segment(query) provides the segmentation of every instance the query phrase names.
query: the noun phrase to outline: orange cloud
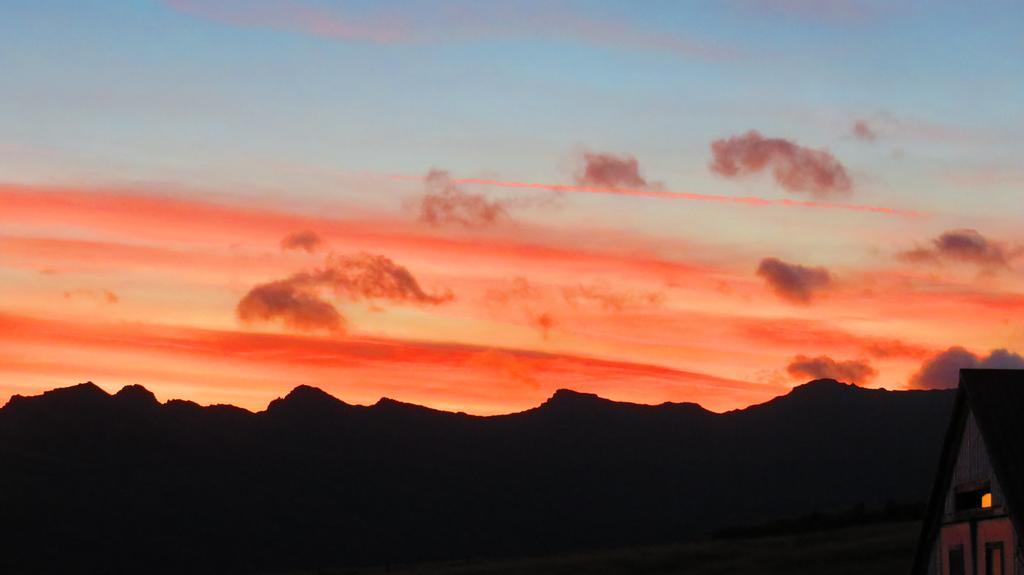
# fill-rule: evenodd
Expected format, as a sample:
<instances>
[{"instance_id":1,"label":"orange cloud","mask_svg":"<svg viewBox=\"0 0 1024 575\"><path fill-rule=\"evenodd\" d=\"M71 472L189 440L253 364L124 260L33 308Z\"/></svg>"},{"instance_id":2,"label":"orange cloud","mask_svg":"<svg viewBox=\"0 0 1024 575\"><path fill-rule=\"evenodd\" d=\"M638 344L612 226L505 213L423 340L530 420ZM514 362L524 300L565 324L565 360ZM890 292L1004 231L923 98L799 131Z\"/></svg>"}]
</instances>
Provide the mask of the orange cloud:
<instances>
[{"instance_id":1,"label":"orange cloud","mask_svg":"<svg viewBox=\"0 0 1024 575\"><path fill-rule=\"evenodd\" d=\"M604 360L580 356L478 346L358 337L336 338L213 330L135 323L131 324L83 323L0 314L0 381L39 377L39 387L18 392L39 391L57 381L92 380L113 386L141 382L163 397L178 397L185 389L192 400L235 403L251 409L262 409L266 402L300 383L315 385L353 402L373 402L382 395L445 409L460 409L475 413L502 413L533 407L561 387L594 392L615 399L654 404L667 400L699 402L712 409L722 410L767 400L784 389L641 363ZM495 375L517 380L520 384L493 386ZM14 389L0 385L0 392Z\"/></svg>"},{"instance_id":2,"label":"orange cloud","mask_svg":"<svg viewBox=\"0 0 1024 575\"><path fill-rule=\"evenodd\" d=\"M41 262L122 266L173 266L192 274L194 265L222 271L243 265L261 273L279 273L284 262L252 257L245 252L259 246L279 246L280 239L297 229L316 229L323 240L353 250L384 252L407 259L422 258L449 266L480 266L482 262L499 262L505 269L541 266L568 274L610 272L646 276L683 278L706 275L708 267L648 255L648 245L617 237L602 250L563 244L543 229L518 230L512 235L493 234L468 236L425 233L421 225L375 214L363 214L347 219L315 217L280 210L139 192L7 185L0 184L0 198L5 216L15 221L28 221L42 229L54 228L91 234L103 239L80 240L0 237L0 246L17 246L14 250L0 250L0 259L21 258L23 264L37 270ZM222 254L225 247L241 246L237 253ZM585 230L589 237L600 238L600 230Z\"/></svg>"},{"instance_id":3,"label":"orange cloud","mask_svg":"<svg viewBox=\"0 0 1024 575\"><path fill-rule=\"evenodd\" d=\"M82 298L102 303L111 304L117 304L120 300L118 295L111 291L107 290L78 289L74 290L63 291L63 297L66 299L78 299Z\"/></svg>"},{"instance_id":4,"label":"orange cloud","mask_svg":"<svg viewBox=\"0 0 1024 575\"><path fill-rule=\"evenodd\" d=\"M651 291L640 293L636 293L624 290L616 290L603 283L595 283L587 285L583 284L562 288L562 295L565 301L572 307L577 307L589 303L596 304L605 310L619 312L632 307L656 306L663 302L665 294L661 292Z\"/></svg>"}]
</instances>

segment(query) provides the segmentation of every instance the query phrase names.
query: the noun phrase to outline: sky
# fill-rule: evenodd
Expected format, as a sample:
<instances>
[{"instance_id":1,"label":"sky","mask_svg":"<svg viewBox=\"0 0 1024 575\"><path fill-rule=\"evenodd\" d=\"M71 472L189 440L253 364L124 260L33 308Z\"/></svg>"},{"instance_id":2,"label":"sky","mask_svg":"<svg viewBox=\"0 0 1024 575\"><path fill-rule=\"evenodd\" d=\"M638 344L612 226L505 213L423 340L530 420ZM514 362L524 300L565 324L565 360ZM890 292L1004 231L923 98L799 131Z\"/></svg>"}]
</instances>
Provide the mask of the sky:
<instances>
[{"instance_id":1,"label":"sky","mask_svg":"<svg viewBox=\"0 0 1024 575\"><path fill-rule=\"evenodd\" d=\"M305 0L10 1L3 2L0 98L0 400L90 380L110 391L141 383L159 396L259 409L300 383L319 387L350 403L371 404L382 397L473 414L509 413L536 406L561 387L639 403L695 402L718 412L760 403L818 376L891 389L951 387L959 367L1024 367L1024 34L1024 6L1018 2L727 0L716 2L389 2Z\"/></svg>"}]
</instances>

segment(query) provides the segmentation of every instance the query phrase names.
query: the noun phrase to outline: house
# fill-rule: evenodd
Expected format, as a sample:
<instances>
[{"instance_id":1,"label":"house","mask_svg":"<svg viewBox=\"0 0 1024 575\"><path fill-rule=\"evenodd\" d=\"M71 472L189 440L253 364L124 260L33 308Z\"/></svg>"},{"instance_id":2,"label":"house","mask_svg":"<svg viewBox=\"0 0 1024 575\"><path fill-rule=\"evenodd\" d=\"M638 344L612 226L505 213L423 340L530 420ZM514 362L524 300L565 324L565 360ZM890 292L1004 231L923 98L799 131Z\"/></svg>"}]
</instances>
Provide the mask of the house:
<instances>
[{"instance_id":1,"label":"house","mask_svg":"<svg viewBox=\"0 0 1024 575\"><path fill-rule=\"evenodd\" d=\"M951 419L916 553L913 570L914 575L1024 575L1024 552L1021 545L1021 536L1024 532L1024 370L963 369Z\"/></svg>"}]
</instances>

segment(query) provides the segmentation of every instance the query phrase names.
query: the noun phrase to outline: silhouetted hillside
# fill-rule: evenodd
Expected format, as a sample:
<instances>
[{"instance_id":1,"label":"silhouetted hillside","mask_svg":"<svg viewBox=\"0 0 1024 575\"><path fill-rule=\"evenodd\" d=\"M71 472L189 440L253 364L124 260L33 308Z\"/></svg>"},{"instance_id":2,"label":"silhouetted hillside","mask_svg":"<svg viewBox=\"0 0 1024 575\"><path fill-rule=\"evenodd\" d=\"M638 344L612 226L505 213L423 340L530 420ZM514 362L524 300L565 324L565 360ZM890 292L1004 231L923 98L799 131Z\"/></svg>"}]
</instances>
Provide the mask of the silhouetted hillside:
<instances>
[{"instance_id":1,"label":"silhouetted hillside","mask_svg":"<svg viewBox=\"0 0 1024 575\"><path fill-rule=\"evenodd\" d=\"M531 554L572 549L671 542L709 534L722 528L850 507L925 500L953 398L952 392L897 392L869 390L821 379L766 403L718 415L693 404L635 405L562 389L538 408L511 415L480 417L443 412L385 399L371 406L352 406L312 387L300 386L259 414L228 406L203 407L183 400L161 404L143 387L129 386L112 396L90 383L27 397L14 397L0 412L0 572L41 571L116 573L211 571L233 573Z\"/></svg>"}]
</instances>

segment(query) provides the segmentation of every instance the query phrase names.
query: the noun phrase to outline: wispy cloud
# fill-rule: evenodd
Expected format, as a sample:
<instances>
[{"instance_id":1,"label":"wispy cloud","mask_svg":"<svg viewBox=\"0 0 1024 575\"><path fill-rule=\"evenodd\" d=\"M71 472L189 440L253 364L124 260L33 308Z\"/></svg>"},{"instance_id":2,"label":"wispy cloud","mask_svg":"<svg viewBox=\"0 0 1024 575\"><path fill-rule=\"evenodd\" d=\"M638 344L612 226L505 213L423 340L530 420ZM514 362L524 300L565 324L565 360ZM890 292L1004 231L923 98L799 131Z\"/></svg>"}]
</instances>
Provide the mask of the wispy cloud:
<instances>
[{"instance_id":1,"label":"wispy cloud","mask_svg":"<svg viewBox=\"0 0 1024 575\"><path fill-rule=\"evenodd\" d=\"M292 0L164 0L165 5L182 13L232 26L252 28L268 28L334 40L366 42L384 44L411 41L410 33L397 22L382 18L358 19Z\"/></svg>"},{"instance_id":2,"label":"wispy cloud","mask_svg":"<svg viewBox=\"0 0 1024 575\"><path fill-rule=\"evenodd\" d=\"M70 300L82 299L99 303L110 304L116 304L120 302L120 297L112 291L108 290L82 289L63 291L63 298Z\"/></svg>"},{"instance_id":3,"label":"wispy cloud","mask_svg":"<svg viewBox=\"0 0 1024 575\"><path fill-rule=\"evenodd\" d=\"M270 29L339 41L381 44L430 43L515 37L532 39L538 37L551 41L566 41L620 49L643 50L670 54L690 59L718 61L735 59L739 55L734 48L676 33L658 31L613 18L601 19L567 5L544 3L538 5L506 7L498 4L462 3L425 12L371 10L367 13L344 12L337 8L327 9L298 0L162 0L166 6L181 13L231 26Z\"/></svg>"},{"instance_id":4,"label":"wispy cloud","mask_svg":"<svg viewBox=\"0 0 1024 575\"><path fill-rule=\"evenodd\" d=\"M26 344L25 353L0 361L0 381L37 377L39 392L57 380L75 381L85 375L105 386L142 380L162 398L186 397L205 403L234 403L257 411L298 383L313 384L355 403L372 403L383 395L425 405L482 414L506 413L536 406L558 388L571 388L625 401L656 403L667 401L695 401L711 409L724 410L768 400L785 389L638 362L611 361L579 355L545 353L522 349L352 336L343 338L209 329L137 323L74 322L0 313L0 344L7 349ZM216 366L198 380L182 364ZM0 387L0 405L4 402L11 388ZM502 371L507 384L494 378L495 371ZM85 350L90 360L86 365L78 360Z\"/></svg>"},{"instance_id":5,"label":"wispy cloud","mask_svg":"<svg viewBox=\"0 0 1024 575\"><path fill-rule=\"evenodd\" d=\"M489 198L482 194L468 192L453 181L448 172L434 169L427 174L424 180L425 191L417 200L418 218L421 222L436 226L453 224L468 228L479 228L497 223L509 217L505 203L499 200Z\"/></svg>"},{"instance_id":6,"label":"wispy cloud","mask_svg":"<svg viewBox=\"0 0 1024 575\"><path fill-rule=\"evenodd\" d=\"M859 22L876 17L880 13L877 5L867 0L730 0L731 3L745 10L762 14L770 14L833 23L846 23Z\"/></svg>"},{"instance_id":7,"label":"wispy cloud","mask_svg":"<svg viewBox=\"0 0 1024 575\"><path fill-rule=\"evenodd\" d=\"M657 291L636 292L622 289L615 289L602 281L588 284L583 283L561 289L563 298L573 308L588 305L595 305L606 311L613 312L621 312L630 308L656 306L661 304L664 299L664 293Z\"/></svg>"}]
</instances>

